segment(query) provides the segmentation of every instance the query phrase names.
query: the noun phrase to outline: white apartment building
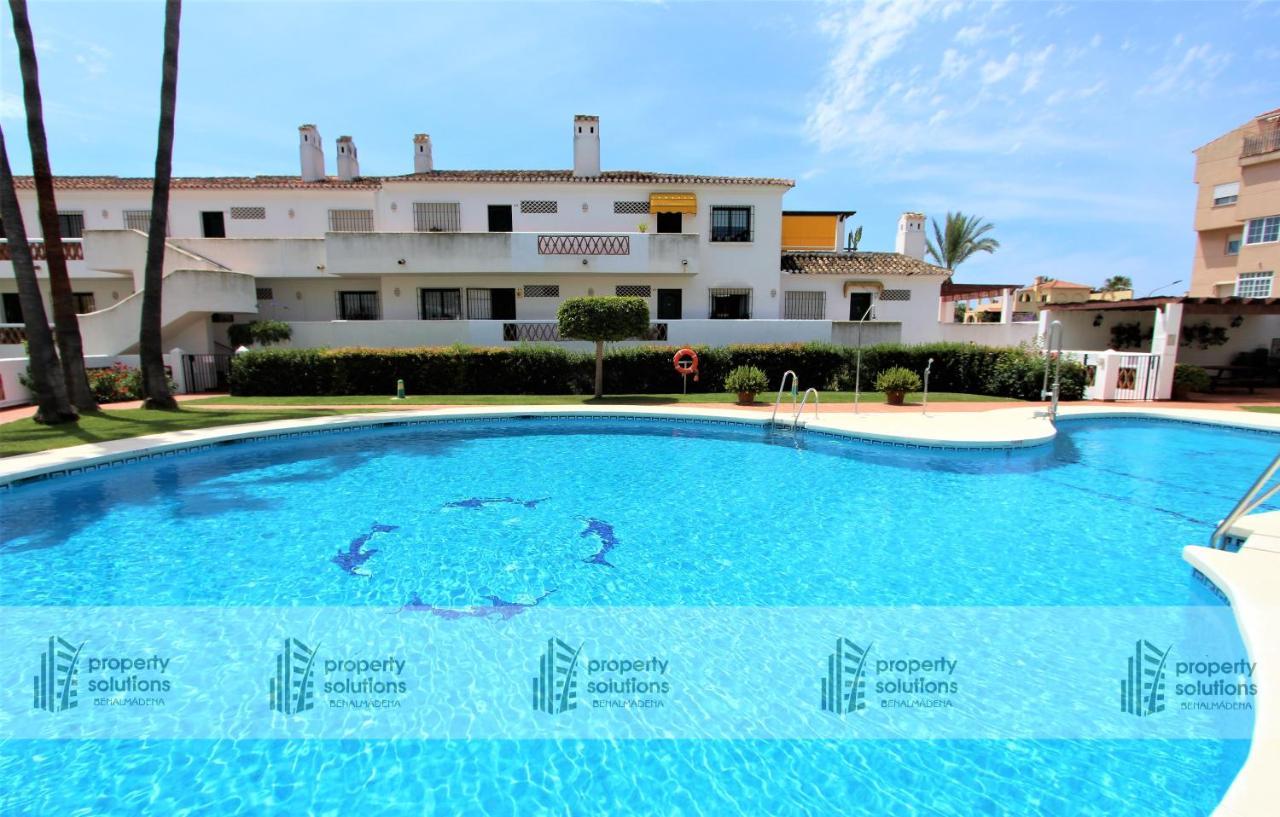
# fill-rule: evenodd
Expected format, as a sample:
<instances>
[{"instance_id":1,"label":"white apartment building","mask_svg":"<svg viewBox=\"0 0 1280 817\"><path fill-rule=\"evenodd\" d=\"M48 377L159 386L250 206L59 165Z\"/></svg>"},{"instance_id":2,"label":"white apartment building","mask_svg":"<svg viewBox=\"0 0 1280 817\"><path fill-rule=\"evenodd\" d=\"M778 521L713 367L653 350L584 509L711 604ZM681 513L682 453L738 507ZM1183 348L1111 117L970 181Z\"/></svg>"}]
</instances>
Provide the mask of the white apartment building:
<instances>
[{"instance_id":1,"label":"white apartment building","mask_svg":"<svg viewBox=\"0 0 1280 817\"><path fill-rule=\"evenodd\" d=\"M417 134L412 141L412 174L363 177L356 146L349 135L336 140L336 175L328 175L322 138L314 124L299 127L300 173L295 176L175 178L172 185L163 315L166 347L194 353L228 353L226 325L261 318L290 322L293 346L406 346L557 341L554 316L563 299L584 295L636 295L649 300L653 325L650 339L681 343L843 340L849 320L866 319L878 340L925 341L939 339L938 289L950 272L924 263L923 215L907 214L900 223L897 253L843 252L845 213L783 212L783 197L795 184L787 179L692 175L601 169L600 120L592 115L573 119L573 167L565 170L448 170L434 167L430 136ZM56 179L58 205L87 352L100 355L129 354L136 346L152 180L95 175ZM21 335L21 316L6 246L0 245L0 357L12 357ZM43 258L32 180L18 177L20 200L37 259Z\"/></svg>"}]
</instances>

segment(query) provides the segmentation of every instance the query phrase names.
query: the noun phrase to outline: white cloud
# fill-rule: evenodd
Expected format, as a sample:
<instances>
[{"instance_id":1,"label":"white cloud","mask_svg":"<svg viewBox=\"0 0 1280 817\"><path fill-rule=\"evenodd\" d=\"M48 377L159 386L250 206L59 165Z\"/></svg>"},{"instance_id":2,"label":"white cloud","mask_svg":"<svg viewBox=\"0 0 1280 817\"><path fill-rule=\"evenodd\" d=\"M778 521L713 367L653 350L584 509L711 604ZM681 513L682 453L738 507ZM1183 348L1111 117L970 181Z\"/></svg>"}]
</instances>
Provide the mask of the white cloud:
<instances>
[{"instance_id":1,"label":"white cloud","mask_svg":"<svg viewBox=\"0 0 1280 817\"><path fill-rule=\"evenodd\" d=\"M970 58L963 55L955 49L947 49L944 53L938 76L943 80L957 78L966 71L971 62Z\"/></svg>"},{"instance_id":2,"label":"white cloud","mask_svg":"<svg viewBox=\"0 0 1280 817\"><path fill-rule=\"evenodd\" d=\"M956 32L955 41L962 44L973 45L982 39L986 32L985 26L981 24L967 26L960 29Z\"/></svg>"},{"instance_id":3,"label":"white cloud","mask_svg":"<svg viewBox=\"0 0 1280 817\"><path fill-rule=\"evenodd\" d=\"M1026 74L1022 88L1023 93L1030 92L1039 86L1046 64L1056 48L1051 44L1040 51L1028 54L1025 61L1026 65Z\"/></svg>"},{"instance_id":4,"label":"white cloud","mask_svg":"<svg viewBox=\"0 0 1280 817\"><path fill-rule=\"evenodd\" d=\"M1147 84L1138 89L1138 94L1155 96L1172 93L1199 93L1208 88L1211 81L1230 63L1230 54L1217 54L1207 42L1189 48L1178 57L1168 61L1152 74Z\"/></svg>"},{"instance_id":5,"label":"white cloud","mask_svg":"<svg viewBox=\"0 0 1280 817\"><path fill-rule=\"evenodd\" d=\"M1018 53L1010 53L1003 61L997 62L991 59L983 65L981 71L982 84L989 85L999 83L1015 71L1019 67L1020 59Z\"/></svg>"},{"instance_id":6,"label":"white cloud","mask_svg":"<svg viewBox=\"0 0 1280 817\"><path fill-rule=\"evenodd\" d=\"M23 101L18 94L6 91L0 91L0 118L20 118L25 116L25 111Z\"/></svg>"}]
</instances>

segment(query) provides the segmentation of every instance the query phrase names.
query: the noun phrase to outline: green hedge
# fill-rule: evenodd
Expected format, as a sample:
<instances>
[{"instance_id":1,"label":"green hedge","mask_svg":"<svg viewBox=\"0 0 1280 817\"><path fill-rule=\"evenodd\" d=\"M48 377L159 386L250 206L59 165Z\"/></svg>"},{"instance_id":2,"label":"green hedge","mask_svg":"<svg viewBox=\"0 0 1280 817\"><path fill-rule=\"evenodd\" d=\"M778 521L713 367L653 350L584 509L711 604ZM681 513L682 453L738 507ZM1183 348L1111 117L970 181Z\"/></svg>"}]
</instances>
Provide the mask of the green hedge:
<instances>
[{"instance_id":1,"label":"green hedge","mask_svg":"<svg viewBox=\"0 0 1280 817\"><path fill-rule=\"evenodd\" d=\"M231 371L231 393L244 396L393 395L397 379L404 379L408 394L579 394L592 392L593 355L547 345L504 348L439 347L406 349L262 349L235 355ZM930 357L934 360L929 382L930 390L1038 399L1044 371L1043 356L1025 349L983 347L964 344L931 344L911 346L887 344L863 348L861 378L862 389L869 390L879 372L898 366L922 373ZM699 356L700 380L687 383L691 393L723 392L726 374L741 365L763 369L771 384L779 384L786 369L800 373L800 388L853 389L855 349L823 343L694 347ZM605 392L617 394L671 393L680 391L681 379L672 366L673 345L615 348L606 353ZM1080 399L1084 389L1084 369L1079 364L1065 363L1062 368L1062 399Z\"/></svg>"}]
</instances>

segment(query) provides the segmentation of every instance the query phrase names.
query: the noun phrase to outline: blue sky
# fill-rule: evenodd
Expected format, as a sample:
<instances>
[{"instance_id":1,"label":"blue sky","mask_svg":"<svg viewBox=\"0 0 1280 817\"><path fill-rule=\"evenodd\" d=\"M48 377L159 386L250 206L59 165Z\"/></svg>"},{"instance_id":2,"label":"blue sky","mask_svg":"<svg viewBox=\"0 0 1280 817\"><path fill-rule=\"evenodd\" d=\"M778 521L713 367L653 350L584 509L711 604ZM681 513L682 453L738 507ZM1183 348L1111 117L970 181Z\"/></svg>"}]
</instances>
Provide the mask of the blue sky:
<instances>
[{"instance_id":1,"label":"blue sky","mask_svg":"<svg viewBox=\"0 0 1280 817\"><path fill-rule=\"evenodd\" d=\"M1131 274L1141 293L1190 274L1193 148L1280 103L1280 3L889 2L866 4L812 3L233 3L188 1L184 10L175 170L176 174L297 173L297 124L317 122L329 148L340 133L354 135L365 174L410 172L412 133L431 132L438 168L566 167L571 164L570 120L575 112L601 115L604 167L796 178L784 204L791 209L856 208L866 249L891 249L898 213L916 208L940 219L948 208L977 213L994 222L1003 249L963 265L957 280L1023 283L1039 273L1093 284L1112 274ZM163 7L157 2L32 3L55 173L148 175L153 162ZM16 64L6 5L0 16L0 113L16 172L28 172Z\"/></svg>"}]
</instances>

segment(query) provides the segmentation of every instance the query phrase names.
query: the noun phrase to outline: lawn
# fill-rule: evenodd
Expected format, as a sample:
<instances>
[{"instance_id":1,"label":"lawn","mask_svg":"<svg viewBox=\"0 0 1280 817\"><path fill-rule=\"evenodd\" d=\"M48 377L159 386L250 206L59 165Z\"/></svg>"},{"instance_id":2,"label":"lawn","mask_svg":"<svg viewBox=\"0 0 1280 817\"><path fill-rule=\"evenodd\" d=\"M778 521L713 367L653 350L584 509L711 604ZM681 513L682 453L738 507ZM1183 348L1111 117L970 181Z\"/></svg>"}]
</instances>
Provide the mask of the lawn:
<instances>
[{"instance_id":1,"label":"lawn","mask_svg":"<svg viewBox=\"0 0 1280 817\"><path fill-rule=\"evenodd\" d=\"M1243 405L1239 407L1246 411L1262 413L1280 413L1280 406L1253 406Z\"/></svg>"},{"instance_id":2,"label":"lawn","mask_svg":"<svg viewBox=\"0 0 1280 817\"><path fill-rule=\"evenodd\" d=\"M412 396L402 401L393 400L384 395L300 396L274 397L217 397L187 401L186 406L250 405L257 406L359 406L450 405L648 405L678 403L734 403L737 395L721 392L683 395L679 394L611 395L598 400L589 395L436 395ZM1017 402L1009 398L955 393L937 392L929 395L930 402ZM822 404L851 403L854 396L852 392L821 392L820 397ZM863 392L861 403L884 403L884 394L879 392ZM777 392L757 396L757 405L772 405ZM908 394L908 402L919 402L921 394ZM784 404L789 405L789 397L784 397Z\"/></svg>"},{"instance_id":3,"label":"lawn","mask_svg":"<svg viewBox=\"0 0 1280 817\"><path fill-rule=\"evenodd\" d=\"M334 411L264 410L221 411L215 410L148 411L140 409L107 410L83 415L78 423L53 426L40 425L29 419L0 424L0 457L5 457L70 446L172 431L265 421L305 418L343 413Z\"/></svg>"}]
</instances>

